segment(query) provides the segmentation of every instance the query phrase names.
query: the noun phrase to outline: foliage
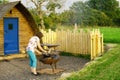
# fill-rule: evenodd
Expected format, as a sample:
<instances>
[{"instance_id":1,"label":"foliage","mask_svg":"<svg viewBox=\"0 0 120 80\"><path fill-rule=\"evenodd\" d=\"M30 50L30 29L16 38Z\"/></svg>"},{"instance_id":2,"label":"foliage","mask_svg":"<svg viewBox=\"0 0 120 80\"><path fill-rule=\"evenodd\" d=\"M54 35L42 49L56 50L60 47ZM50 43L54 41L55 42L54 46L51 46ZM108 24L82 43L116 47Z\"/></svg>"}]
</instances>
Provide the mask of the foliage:
<instances>
[{"instance_id":1,"label":"foliage","mask_svg":"<svg viewBox=\"0 0 120 80\"><path fill-rule=\"evenodd\" d=\"M87 2L89 6L90 7L94 9L104 12L111 11L115 11L117 7L118 9L119 6L118 1L114 0L90 0Z\"/></svg>"},{"instance_id":2,"label":"foliage","mask_svg":"<svg viewBox=\"0 0 120 80\"><path fill-rule=\"evenodd\" d=\"M103 12L93 9L92 10L91 15L89 19L89 25L91 25L91 24L95 26L95 25L102 26L108 26L112 25L112 20Z\"/></svg>"},{"instance_id":3,"label":"foliage","mask_svg":"<svg viewBox=\"0 0 120 80\"><path fill-rule=\"evenodd\" d=\"M96 0L98 1L94 0L90 0L85 2L79 1L76 2L71 6L69 11L64 11L60 16L62 19L61 24L66 25L72 25L76 23L79 25L88 26L96 26L94 25L101 26L107 26L116 25L120 25L119 20L120 22L120 9L118 5L118 2L114 0L102 0L100 1ZM113 6L111 9L111 5ZM111 4L108 4L109 3Z\"/></svg>"},{"instance_id":4,"label":"foliage","mask_svg":"<svg viewBox=\"0 0 120 80\"><path fill-rule=\"evenodd\" d=\"M97 25L102 26L111 25L112 23L111 19L104 13L95 9L93 9L88 6L84 3L80 1L76 2L71 6L69 11L66 11L64 12L60 15L63 21L60 23L68 25L70 25L68 24L72 25L76 23L79 25Z\"/></svg>"},{"instance_id":5,"label":"foliage","mask_svg":"<svg viewBox=\"0 0 120 80\"><path fill-rule=\"evenodd\" d=\"M36 9L35 14L37 12L38 17L39 15L40 22L41 23L39 23L41 28L45 29L44 21L43 16L44 18L44 14L48 14L49 13L50 15L51 12L55 13L55 9L58 8L60 8L65 0L60 0L62 1L56 0L31 0L35 5ZM45 10L42 9L44 6Z\"/></svg>"},{"instance_id":6,"label":"foliage","mask_svg":"<svg viewBox=\"0 0 120 80\"><path fill-rule=\"evenodd\" d=\"M90 8L95 9L99 11L104 12L109 18L113 20L114 23L116 23L116 22L116 18L119 18L119 19L117 19L118 21L120 19L120 11L119 2L115 0L89 0L87 3Z\"/></svg>"},{"instance_id":7,"label":"foliage","mask_svg":"<svg viewBox=\"0 0 120 80\"><path fill-rule=\"evenodd\" d=\"M74 72L72 75L65 79L63 80L120 80L120 68L119 70L120 66L119 62L120 58L119 59L120 55L120 51L119 53L120 47L120 45L118 45L118 46L107 52L107 53L93 61L92 61L81 70L77 72Z\"/></svg>"},{"instance_id":8,"label":"foliage","mask_svg":"<svg viewBox=\"0 0 120 80\"><path fill-rule=\"evenodd\" d=\"M116 15L117 13L116 18L113 19L113 21L116 25L120 26L120 9L119 7L116 11Z\"/></svg>"},{"instance_id":9,"label":"foliage","mask_svg":"<svg viewBox=\"0 0 120 80\"><path fill-rule=\"evenodd\" d=\"M75 16L72 11L68 10L65 11L59 15L61 22L62 25L73 25L75 22L76 21Z\"/></svg>"},{"instance_id":10,"label":"foliage","mask_svg":"<svg viewBox=\"0 0 120 80\"><path fill-rule=\"evenodd\" d=\"M29 10L31 13L34 19L39 26L40 23L40 19L36 12L36 9L29 9Z\"/></svg>"},{"instance_id":11,"label":"foliage","mask_svg":"<svg viewBox=\"0 0 120 80\"><path fill-rule=\"evenodd\" d=\"M119 26L120 24L120 7L118 7L118 2L114 0L101 0L100 2L95 0L91 0L84 2L78 1L73 4L70 8L70 9L65 11L61 13L55 13L56 8L61 8L63 4L63 2L66 0L59 1L61 0L56 0L59 2L54 3L54 0L52 0L47 4L43 6L46 7L46 11L42 10L40 11L43 11L39 13L43 14L41 16L42 18L40 18L39 14L38 16L38 11L36 15L36 8L33 12L35 16L35 18L38 24L41 25L41 20L43 19L43 21L42 21L47 29L49 28L54 29L56 29L58 26L59 25L73 26L76 23L81 26L102 26L100 27L108 26L112 26L116 25ZM44 0L46 1L42 1L45 2L50 0ZM50 13L48 14L46 16L46 13ZM113 6L111 9L111 5ZM58 4L59 3L61 4ZM109 3L111 4L108 4Z\"/></svg>"},{"instance_id":12,"label":"foliage","mask_svg":"<svg viewBox=\"0 0 120 80\"><path fill-rule=\"evenodd\" d=\"M55 8L59 8L57 9L61 8L61 4L57 3L56 4L54 0L53 1L49 1L49 4L47 4L46 8L49 10L54 12L55 14Z\"/></svg>"},{"instance_id":13,"label":"foliage","mask_svg":"<svg viewBox=\"0 0 120 80\"><path fill-rule=\"evenodd\" d=\"M74 14L72 15L74 15L76 19L75 18L76 21L74 22L81 24L83 24L84 20L86 20L89 18L89 15L88 16L85 14L89 14L89 11L88 13L89 7L87 7L84 3L80 1L81 2L77 2L72 5L72 7L70 7L70 9ZM85 18L86 18L87 19L85 19Z\"/></svg>"},{"instance_id":14,"label":"foliage","mask_svg":"<svg viewBox=\"0 0 120 80\"><path fill-rule=\"evenodd\" d=\"M8 0L0 0L0 4L8 3Z\"/></svg>"},{"instance_id":15,"label":"foliage","mask_svg":"<svg viewBox=\"0 0 120 80\"><path fill-rule=\"evenodd\" d=\"M56 29L58 24L59 24L60 20L60 17L57 16L59 15L55 13L51 13L49 16L45 16L44 18L46 29L51 28L53 30L55 30Z\"/></svg>"}]
</instances>

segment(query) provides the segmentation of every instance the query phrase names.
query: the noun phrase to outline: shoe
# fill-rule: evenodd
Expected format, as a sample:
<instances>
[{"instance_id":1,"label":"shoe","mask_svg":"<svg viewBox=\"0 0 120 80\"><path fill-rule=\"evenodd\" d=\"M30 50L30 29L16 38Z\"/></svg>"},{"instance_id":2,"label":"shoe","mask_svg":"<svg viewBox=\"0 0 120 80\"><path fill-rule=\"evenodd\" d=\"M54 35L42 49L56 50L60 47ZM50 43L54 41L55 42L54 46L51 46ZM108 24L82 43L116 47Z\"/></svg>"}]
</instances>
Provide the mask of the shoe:
<instances>
[{"instance_id":1,"label":"shoe","mask_svg":"<svg viewBox=\"0 0 120 80\"><path fill-rule=\"evenodd\" d=\"M39 75L41 74L37 72L38 76Z\"/></svg>"},{"instance_id":2,"label":"shoe","mask_svg":"<svg viewBox=\"0 0 120 80\"><path fill-rule=\"evenodd\" d=\"M31 73L32 75L37 76L41 74L37 72L37 74Z\"/></svg>"}]
</instances>

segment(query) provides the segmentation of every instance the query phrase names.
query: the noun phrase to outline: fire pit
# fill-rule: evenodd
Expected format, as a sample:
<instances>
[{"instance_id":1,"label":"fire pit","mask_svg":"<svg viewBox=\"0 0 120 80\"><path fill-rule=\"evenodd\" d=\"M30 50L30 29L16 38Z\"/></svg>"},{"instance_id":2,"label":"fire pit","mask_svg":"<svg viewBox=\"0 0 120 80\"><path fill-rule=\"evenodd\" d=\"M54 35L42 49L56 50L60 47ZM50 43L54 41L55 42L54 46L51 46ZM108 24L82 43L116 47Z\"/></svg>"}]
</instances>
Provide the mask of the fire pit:
<instances>
[{"instance_id":1,"label":"fire pit","mask_svg":"<svg viewBox=\"0 0 120 80\"><path fill-rule=\"evenodd\" d=\"M43 53L41 57L40 56L39 61L43 63L43 64L47 64L51 66L51 69L45 69L40 71L40 73L45 73L49 72L49 74L61 72L59 71L64 71L61 69L57 69L57 64L56 66L57 63L60 59L60 54L59 56L60 52L58 51L51 51L51 52L47 54Z\"/></svg>"}]
</instances>

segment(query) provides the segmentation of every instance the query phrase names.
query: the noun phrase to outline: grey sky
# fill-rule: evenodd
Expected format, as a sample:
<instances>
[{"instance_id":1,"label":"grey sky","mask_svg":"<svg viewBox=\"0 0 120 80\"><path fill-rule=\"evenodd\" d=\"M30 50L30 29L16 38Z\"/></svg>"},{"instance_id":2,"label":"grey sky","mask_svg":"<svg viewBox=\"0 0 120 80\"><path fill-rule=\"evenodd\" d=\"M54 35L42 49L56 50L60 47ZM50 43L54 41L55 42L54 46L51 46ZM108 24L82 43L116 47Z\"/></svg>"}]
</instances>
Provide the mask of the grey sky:
<instances>
[{"instance_id":1,"label":"grey sky","mask_svg":"<svg viewBox=\"0 0 120 80\"><path fill-rule=\"evenodd\" d=\"M29 6L34 5L28 1L31 1L29 0L9 0L10 2L17 1L21 1L25 6ZM71 4L76 1L81 1L79 0L66 0L65 7L67 10ZM29 4L25 3L28 2L29 2ZM82 1L83 1L84 0L82 0Z\"/></svg>"},{"instance_id":2,"label":"grey sky","mask_svg":"<svg viewBox=\"0 0 120 80\"><path fill-rule=\"evenodd\" d=\"M65 2L64 7L62 10L66 9L70 9L68 8L74 3L72 2L81 1L87 1L85 0L66 0L66 4ZM34 5L34 4L29 2L30 0L9 0L10 2L17 1L21 1L25 6L30 7ZM116 0L119 1L119 5L120 4L120 0ZM28 2L30 3L28 5L27 2ZM60 11L61 11L61 10L60 9Z\"/></svg>"}]
</instances>

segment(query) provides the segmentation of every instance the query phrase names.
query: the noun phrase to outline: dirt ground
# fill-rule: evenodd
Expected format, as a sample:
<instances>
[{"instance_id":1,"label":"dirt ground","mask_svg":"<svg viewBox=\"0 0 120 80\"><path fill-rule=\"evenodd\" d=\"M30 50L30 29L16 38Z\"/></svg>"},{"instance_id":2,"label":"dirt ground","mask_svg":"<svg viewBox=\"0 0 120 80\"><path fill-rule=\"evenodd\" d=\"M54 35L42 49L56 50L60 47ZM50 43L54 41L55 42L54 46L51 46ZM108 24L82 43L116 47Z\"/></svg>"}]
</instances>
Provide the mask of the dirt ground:
<instances>
[{"instance_id":1,"label":"dirt ground","mask_svg":"<svg viewBox=\"0 0 120 80\"><path fill-rule=\"evenodd\" d=\"M0 61L0 80L55 80L59 78L60 78L61 75L65 73L69 73L75 71L81 70L85 65L85 64L89 62L90 60L85 59L83 58L79 58L71 56L61 56L61 57L60 61L57 64L57 69L60 69L65 70L59 73L53 74L46 74L44 73L38 76L35 76L31 74L29 64L29 59L27 58L21 58L9 60ZM38 61L37 71L40 71L46 69L51 69L51 66L49 65L42 64L42 63ZM105 52L116 46L116 44L105 44L105 47L104 45Z\"/></svg>"},{"instance_id":2,"label":"dirt ground","mask_svg":"<svg viewBox=\"0 0 120 80\"><path fill-rule=\"evenodd\" d=\"M27 58L14 59L7 61L8 60L4 61L0 61L0 80L55 80L60 77L63 73L69 73L75 71L77 71L83 68L86 63L90 61L88 60L83 58L79 58L70 56L61 56L61 58L57 64L57 68L59 69L63 69L64 71L59 73L53 74L42 74L38 76L35 76L31 74L29 66L29 59ZM49 65L42 64L42 63L38 61L37 71L38 69L38 71L44 69L48 68L51 69L51 66Z\"/></svg>"}]
</instances>

